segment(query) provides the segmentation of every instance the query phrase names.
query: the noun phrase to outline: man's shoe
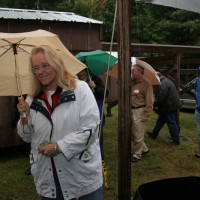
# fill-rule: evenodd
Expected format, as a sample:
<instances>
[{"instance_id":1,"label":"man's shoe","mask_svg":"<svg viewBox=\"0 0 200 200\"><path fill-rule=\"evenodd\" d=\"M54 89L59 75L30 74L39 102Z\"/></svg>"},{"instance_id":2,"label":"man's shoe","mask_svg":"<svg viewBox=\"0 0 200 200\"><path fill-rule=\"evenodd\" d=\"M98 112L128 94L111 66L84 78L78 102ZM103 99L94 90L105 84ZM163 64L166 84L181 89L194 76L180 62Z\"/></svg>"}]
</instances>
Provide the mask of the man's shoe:
<instances>
[{"instance_id":1,"label":"man's shoe","mask_svg":"<svg viewBox=\"0 0 200 200\"><path fill-rule=\"evenodd\" d=\"M149 151L148 149L147 151L143 152L142 151L142 155L145 155L150 152Z\"/></svg>"},{"instance_id":2,"label":"man's shoe","mask_svg":"<svg viewBox=\"0 0 200 200\"><path fill-rule=\"evenodd\" d=\"M140 159L134 156L131 157L131 162L136 162L140 161Z\"/></svg>"},{"instance_id":3,"label":"man's shoe","mask_svg":"<svg viewBox=\"0 0 200 200\"><path fill-rule=\"evenodd\" d=\"M172 145L180 145L180 142L176 141L172 141Z\"/></svg>"},{"instance_id":4,"label":"man's shoe","mask_svg":"<svg viewBox=\"0 0 200 200\"><path fill-rule=\"evenodd\" d=\"M156 138L151 132L147 132L147 133L151 139L156 139Z\"/></svg>"},{"instance_id":5,"label":"man's shoe","mask_svg":"<svg viewBox=\"0 0 200 200\"><path fill-rule=\"evenodd\" d=\"M200 152L196 152L198 153L195 153L195 157L200 158Z\"/></svg>"}]
</instances>

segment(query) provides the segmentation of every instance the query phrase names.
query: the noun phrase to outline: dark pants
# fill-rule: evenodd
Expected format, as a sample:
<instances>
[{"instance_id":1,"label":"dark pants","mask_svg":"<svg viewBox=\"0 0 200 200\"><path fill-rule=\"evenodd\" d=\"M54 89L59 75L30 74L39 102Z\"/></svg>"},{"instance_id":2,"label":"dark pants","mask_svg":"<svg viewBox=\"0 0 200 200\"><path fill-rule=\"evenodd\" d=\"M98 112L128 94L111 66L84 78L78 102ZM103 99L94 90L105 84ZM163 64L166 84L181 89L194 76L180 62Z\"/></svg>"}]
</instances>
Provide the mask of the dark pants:
<instances>
[{"instance_id":1,"label":"dark pants","mask_svg":"<svg viewBox=\"0 0 200 200\"><path fill-rule=\"evenodd\" d=\"M179 133L179 129L176 122L176 114L174 113L172 114L159 114L158 116L158 120L157 118L156 124L152 132L152 136L156 138L159 134L160 131L165 124L166 123L168 127L170 134L172 138L175 143L180 143Z\"/></svg>"},{"instance_id":2,"label":"dark pants","mask_svg":"<svg viewBox=\"0 0 200 200\"><path fill-rule=\"evenodd\" d=\"M78 199L79 200L102 200L102 187L97 190L87 195L83 196L79 198ZM72 199L72 200L76 200L76 199Z\"/></svg>"},{"instance_id":3,"label":"dark pants","mask_svg":"<svg viewBox=\"0 0 200 200\"><path fill-rule=\"evenodd\" d=\"M108 102L107 107L107 115L105 116L112 116L112 114L111 109L118 104L118 100L114 101L111 102L111 101Z\"/></svg>"}]
</instances>

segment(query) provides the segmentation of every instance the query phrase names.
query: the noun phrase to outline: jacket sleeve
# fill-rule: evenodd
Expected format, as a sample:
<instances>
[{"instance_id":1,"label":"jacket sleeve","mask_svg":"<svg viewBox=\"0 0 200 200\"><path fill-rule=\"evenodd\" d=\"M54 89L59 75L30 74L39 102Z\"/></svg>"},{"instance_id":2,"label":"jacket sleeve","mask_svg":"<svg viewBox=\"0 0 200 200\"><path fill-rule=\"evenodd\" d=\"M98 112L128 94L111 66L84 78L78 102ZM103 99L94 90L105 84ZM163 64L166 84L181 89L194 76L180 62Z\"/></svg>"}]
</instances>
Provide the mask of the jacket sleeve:
<instances>
[{"instance_id":1,"label":"jacket sleeve","mask_svg":"<svg viewBox=\"0 0 200 200\"><path fill-rule=\"evenodd\" d=\"M95 82L96 86L94 90L94 94L97 99L99 100L103 100L104 97L105 87L104 83L100 77L96 76L92 76L92 80ZM108 91L106 88L106 93L105 97L109 96L108 95Z\"/></svg>"},{"instance_id":2,"label":"jacket sleeve","mask_svg":"<svg viewBox=\"0 0 200 200\"><path fill-rule=\"evenodd\" d=\"M146 93L145 96L145 100L146 104L145 102L146 105L144 111L144 117L147 118L150 116L150 113L153 109L154 97L153 92L153 88L151 84L147 84L147 87L145 93Z\"/></svg>"},{"instance_id":3,"label":"jacket sleeve","mask_svg":"<svg viewBox=\"0 0 200 200\"><path fill-rule=\"evenodd\" d=\"M63 138L61 140L57 141L58 144L60 149L67 159L69 160L76 156L81 156L82 153L86 150L92 146L97 145L99 145L99 132L100 116L97 104L93 94L87 83L83 82L81 82L75 92L77 104L76 107L79 117L79 127L74 131L68 134Z\"/></svg>"}]
</instances>

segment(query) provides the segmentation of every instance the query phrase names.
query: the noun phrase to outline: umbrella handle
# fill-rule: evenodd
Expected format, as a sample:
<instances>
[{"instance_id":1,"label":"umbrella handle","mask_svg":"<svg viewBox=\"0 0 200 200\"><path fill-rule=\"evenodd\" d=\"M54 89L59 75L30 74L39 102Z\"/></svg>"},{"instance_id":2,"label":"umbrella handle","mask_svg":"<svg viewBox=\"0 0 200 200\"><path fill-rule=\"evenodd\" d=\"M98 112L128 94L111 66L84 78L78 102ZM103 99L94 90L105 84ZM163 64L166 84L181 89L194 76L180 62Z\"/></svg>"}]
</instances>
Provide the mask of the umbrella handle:
<instances>
[{"instance_id":1,"label":"umbrella handle","mask_svg":"<svg viewBox=\"0 0 200 200\"><path fill-rule=\"evenodd\" d=\"M23 113L20 113L21 117L21 120L23 124L28 124L28 120L25 112L21 112Z\"/></svg>"},{"instance_id":2,"label":"umbrella handle","mask_svg":"<svg viewBox=\"0 0 200 200\"><path fill-rule=\"evenodd\" d=\"M21 113L21 118L26 118L26 113L24 112Z\"/></svg>"},{"instance_id":3,"label":"umbrella handle","mask_svg":"<svg viewBox=\"0 0 200 200\"><path fill-rule=\"evenodd\" d=\"M26 117L26 113L24 112L20 112L20 117L23 119L27 118ZM21 95L20 97L23 98L24 101L24 98L22 94Z\"/></svg>"},{"instance_id":4,"label":"umbrella handle","mask_svg":"<svg viewBox=\"0 0 200 200\"><path fill-rule=\"evenodd\" d=\"M89 72L88 68L86 68L87 72L87 81L88 85L89 83L92 79L92 78ZM91 88L91 89L94 94L94 88Z\"/></svg>"}]
</instances>

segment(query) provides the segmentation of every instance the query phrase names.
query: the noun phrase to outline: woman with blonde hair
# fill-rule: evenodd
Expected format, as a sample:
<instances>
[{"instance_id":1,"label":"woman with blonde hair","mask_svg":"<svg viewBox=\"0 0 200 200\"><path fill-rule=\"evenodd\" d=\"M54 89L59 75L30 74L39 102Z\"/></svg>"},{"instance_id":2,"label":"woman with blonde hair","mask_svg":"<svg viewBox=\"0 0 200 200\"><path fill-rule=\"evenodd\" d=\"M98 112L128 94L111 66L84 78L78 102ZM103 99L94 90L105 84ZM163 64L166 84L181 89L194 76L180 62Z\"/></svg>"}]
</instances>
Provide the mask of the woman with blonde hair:
<instances>
[{"instance_id":1,"label":"woman with blonde hair","mask_svg":"<svg viewBox=\"0 0 200 200\"><path fill-rule=\"evenodd\" d=\"M26 118L22 117L19 121L17 127L18 133L24 141L31 143L30 159L31 167L31 172L34 178L36 189L42 200L54 199L61 200L70 200L75 199L84 200L88 199L93 200L102 200L102 177L101 156L99 144L98 132L100 119L99 112L96 101L87 83L79 80L69 73L57 51L48 46L33 47L30 57L31 79L31 91L25 101L21 96L17 106L19 113L25 113Z\"/></svg>"}]
</instances>

